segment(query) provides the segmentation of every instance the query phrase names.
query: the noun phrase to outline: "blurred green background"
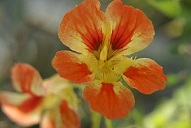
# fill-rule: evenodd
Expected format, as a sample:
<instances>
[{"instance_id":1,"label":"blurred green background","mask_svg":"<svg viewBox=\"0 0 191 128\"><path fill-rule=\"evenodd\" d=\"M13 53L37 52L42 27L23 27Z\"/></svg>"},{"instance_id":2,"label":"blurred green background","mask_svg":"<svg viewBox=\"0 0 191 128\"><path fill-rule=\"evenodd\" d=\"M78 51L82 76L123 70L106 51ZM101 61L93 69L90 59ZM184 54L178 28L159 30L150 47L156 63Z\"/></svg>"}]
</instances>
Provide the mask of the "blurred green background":
<instances>
[{"instance_id":1,"label":"blurred green background","mask_svg":"<svg viewBox=\"0 0 191 128\"><path fill-rule=\"evenodd\" d=\"M144 57L153 59L163 67L166 75L167 73L168 79L166 90L159 91L150 95L144 95L129 87L133 91L136 101L135 108L123 119L117 119L112 122L114 128L191 128L191 46L191 0L122 0L124 4L131 5L142 10L152 20L156 33L153 42L144 50L133 55L139 58ZM0 0L0 90L13 90L11 85L10 74L10 67L17 62L23 62L31 64L38 69L43 78L46 78L57 72L51 67L51 61L57 50L67 49L59 40L57 36L57 31L63 15L83 0ZM22 128L11 121L0 111L0 128ZM91 121L88 112L80 112L81 114L82 128L91 128ZM104 11L107 6L112 0L100 0L102 5L101 8ZM104 122L102 120L100 128L105 128ZM29 128L38 128L38 126L33 126ZM87 104L86 103L85 110L88 109ZM84 109L79 109L83 111Z\"/></svg>"}]
</instances>

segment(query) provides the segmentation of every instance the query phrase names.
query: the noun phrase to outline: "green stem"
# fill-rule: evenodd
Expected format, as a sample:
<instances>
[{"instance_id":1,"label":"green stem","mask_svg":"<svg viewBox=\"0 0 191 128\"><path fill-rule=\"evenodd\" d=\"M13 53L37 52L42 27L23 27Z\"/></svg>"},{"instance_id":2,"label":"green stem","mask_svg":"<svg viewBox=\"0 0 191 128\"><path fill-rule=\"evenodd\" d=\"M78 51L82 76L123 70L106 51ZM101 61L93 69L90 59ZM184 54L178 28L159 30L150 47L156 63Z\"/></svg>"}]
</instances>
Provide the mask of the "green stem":
<instances>
[{"instance_id":1,"label":"green stem","mask_svg":"<svg viewBox=\"0 0 191 128\"><path fill-rule=\"evenodd\" d=\"M100 128L101 119L101 115L99 113L92 111L92 115L91 119L92 123L92 127L90 128Z\"/></svg>"},{"instance_id":2,"label":"green stem","mask_svg":"<svg viewBox=\"0 0 191 128\"><path fill-rule=\"evenodd\" d=\"M112 121L108 119L105 117L105 124L106 128L112 128Z\"/></svg>"}]
</instances>

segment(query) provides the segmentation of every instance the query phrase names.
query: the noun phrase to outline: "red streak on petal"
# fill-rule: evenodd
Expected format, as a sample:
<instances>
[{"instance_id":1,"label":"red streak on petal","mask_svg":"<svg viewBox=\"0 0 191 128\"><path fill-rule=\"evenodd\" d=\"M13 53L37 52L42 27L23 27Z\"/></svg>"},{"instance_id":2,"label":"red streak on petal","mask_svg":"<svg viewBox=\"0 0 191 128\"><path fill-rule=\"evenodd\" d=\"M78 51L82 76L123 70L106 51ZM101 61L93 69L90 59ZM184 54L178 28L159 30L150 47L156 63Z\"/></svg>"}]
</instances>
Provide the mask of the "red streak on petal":
<instances>
[{"instance_id":1,"label":"red streak on petal","mask_svg":"<svg viewBox=\"0 0 191 128\"><path fill-rule=\"evenodd\" d=\"M81 33L82 38L84 42L88 47L87 49L92 52L97 51L100 45L101 43L102 45L103 39L103 34L102 34L100 29L99 33L96 29L93 34L91 31L90 33L90 31L86 33L85 34Z\"/></svg>"},{"instance_id":2,"label":"red streak on petal","mask_svg":"<svg viewBox=\"0 0 191 128\"><path fill-rule=\"evenodd\" d=\"M102 30L104 19L104 14L101 10L100 12L100 5L99 1L95 0L85 0L77 6L72 10L67 13L66 14L63 19L60 26L59 31L59 37L63 43L70 47L71 46L70 43L72 42L72 45L75 45L75 43L79 43L77 44L83 43L86 45L88 50L92 52L98 49L103 40L103 34ZM79 37L79 35L82 40L81 42L76 42L70 41L72 40L76 40L74 36Z\"/></svg>"},{"instance_id":3,"label":"red streak on petal","mask_svg":"<svg viewBox=\"0 0 191 128\"><path fill-rule=\"evenodd\" d=\"M120 1L122 0L115 0L109 4L106 10L106 15L108 20L111 22L112 26L112 31L110 44L111 44L113 50L121 50L128 51L128 49L130 49L129 53L131 53L136 52L145 48L152 41L154 33L154 30L151 22L141 10L133 8L133 7L125 5ZM139 47L140 45L140 49Z\"/></svg>"},{"instance_id":4,"label":"red streak on petal","mask_svg":"<svg viewBox=\"0 0 191 128\"><path fill-rule=\"evenodd\" d=\"M32 111L38 107L41 103L42 101L42 97L31 97L31 98L25 101L20 105L19 104L18 109L22 111L27 113Z\"/></svg>"},{"instance_id":5,"label":"red streak on petal","mask_svg":"<svg viewBox=\"0 0 191 128\"><path fill-rule=\"evenodd\" d=\"M111 37L111 41L112 47L113 50L117 50L122 48L128 44L129 42L130 44L131 39L134 34L134 30L139 26L136 24L137 19L135 17L137 17L137 16L133 10L135 10L131 7L127 7L129 8L124 9L124 11L127 10L129 15L124 15L119 18L121 18L117 26L113 29ZM132 21L132 16L133 17L134 17L133 19L136 19ZM134 23L131 23L132 22Z\"/></svg>"}]
</instances>

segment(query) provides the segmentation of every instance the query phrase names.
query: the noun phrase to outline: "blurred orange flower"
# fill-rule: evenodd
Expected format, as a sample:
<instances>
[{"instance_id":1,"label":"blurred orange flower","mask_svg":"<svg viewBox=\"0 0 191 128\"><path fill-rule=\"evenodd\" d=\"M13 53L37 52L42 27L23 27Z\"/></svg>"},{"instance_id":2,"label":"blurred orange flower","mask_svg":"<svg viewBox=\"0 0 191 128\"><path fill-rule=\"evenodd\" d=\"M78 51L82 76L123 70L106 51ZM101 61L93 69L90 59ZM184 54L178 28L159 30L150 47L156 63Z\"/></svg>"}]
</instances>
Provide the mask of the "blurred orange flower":
<instances>
[{"instance_id":1,"label":"blurred orange flower","mask_svg":"<svg viewBox=\"0 0 191 128\"><path fill-rule=\"evenodd\" d=\"M13 83L14 88L18 91L18 93L14 92L8 92L6 91L0 92L0 101L3 112L13 121L19 125L24 126L30 126L39 123L41 128L79 128L80 126L79 118L76 111L77 107L77 98L73 90L68 81L56 75L48 79L42 80L42 79L38 71L31 66L27 64L18 63L13 67L11 71L11 75Z\"/></svg>"},{"instance_id":2,"label":"blurred orange flower","mask_svg":"<svg viewBox=\"0 0 191 128\"><path fill-rule=\"evenodd\" d=\"M165 88L166 77L163 72L163 68L154 61L148 58L134 59L126 57L147 47L152 41L154 34L154 29L151 22L141 10L125 5L119 0L115 0L108 5L105 13L100 10L100 4L98 0L84 0L83 2L67 13L65 15L60 25L58 34L61 41L74 52L64 50L57 52L52 62L53 67L56 69L60 76L73 82L82 83L88 82L88 84L85 88L83 94L84 98L89 102L90 106L93 110L98 112L110 119L119 118L123 118L133 107L135 102L133 95L129 89L122 85L121 81L123 79L132 87L145 94L150 94L154 92Z\"/></svg>"}]
</instances>

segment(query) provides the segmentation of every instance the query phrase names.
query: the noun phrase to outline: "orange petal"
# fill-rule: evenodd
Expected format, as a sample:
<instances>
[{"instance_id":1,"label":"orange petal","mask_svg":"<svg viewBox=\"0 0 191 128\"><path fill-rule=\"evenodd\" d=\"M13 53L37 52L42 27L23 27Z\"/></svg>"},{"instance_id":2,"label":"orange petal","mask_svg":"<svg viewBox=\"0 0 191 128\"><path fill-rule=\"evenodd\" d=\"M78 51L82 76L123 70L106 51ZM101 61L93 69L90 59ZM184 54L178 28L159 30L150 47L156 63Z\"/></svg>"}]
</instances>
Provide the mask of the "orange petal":
<instances>
[{"instance_id":1,"label":"orange petal","mask_svg":"<svg viewBox=\"0 0 191 128\"><path fill-rule=\"evenodd\" d=\"M40 116L41 112L40 109L42 101L41 97L32 97L29 95L22 95L14 93L2 92L0 94L0 101L2 109L3 112L13 121L18 124L22 126L30 126L36 124L40 121Z\"/></svg>"},{"instance_id":2,"label":"orange petal","mask_svg":"<svg viewBox=\"0 0 191 128\"><path fill-rule=\"evenodd\" d=\"M69 107L66 101L64 101L62 102L61 103L59 107L58 105L58 109L48 112L43 118L41 125L41 128L80 128L80 123L79 118L76 112Z\"/></svg>"},{"instance_id":3,"label":"orange petal","mask_svg":"<svg viewBox=\"0 0 191 128\"><path fill-rule=\"evenodd\" d=\"M56 123L53 116L49 114L45 114L40 124L40 128L57 128L56 125ZM55 115L54 114L54 116L55 116Z\"/></svg>"},{"instance_id":4,"label":"orange petal","mask_svg":"<svg viewBox=\"0 0 191 128\"><path fill-rule=\"evenodd\" d=\"M75 53L68 51L59 51L59 53L58 51L53 59L52 63L53 67L54 67L61 77L65 78L73 82L76 82L81 83L91 81L91 76L90 78L91 73L88 68L86 64L79 61L79 55Z\"/></svg>"},{"instance_id":5,"label":"orange petal","mask_svg":"<svg viewBox=\"0 0 191 128\"><path fill-rule=\"evenodd\" d=\"M149 59L144 58L135 60L136 62L137 63L133 65L128 68L124 74L124 78L128 84L132 87L137 89L139 91L145 94L149 94L154 92L165 88L165 84L167 80L167 79L163 72L163 68L154 61L150 59Z\"/></svg>"},{"instance_id":6,"label":"orange petal","mask_svg":"<svg viewBox=\"0 0 191 128\"><path fill-rule=\"evenodd\" d=\"M66 128L80 128L80 121L78 116L76 112L69 107L66 101L63 101L60 105L60 111L63 124L65 127Z\"/></svg>"},{"instance_id":7,"label":"orange petal","mask_svg":"<svg viewBox=\"0 0 191 128\"><path fill-rule=\"evenodd\" d=\"M110 83L103 83L101 84L97 83L98 84L94 83L95 84L91 84L85 87L83 94L85 99L89 102L91 109L102 114L108 118L111 119L119 118L123 118L133 107L135 102L134 99L134 97L130 90L125 87L126 86L121 85L121 83L117 83L114 85Z\"/></svg>"},{"instance_id":8,"label":"orange petal","mask_svg":"<svg viewBox=\"0 0 191 128\"><path fill-rule=\"evenodd\" d=\"M111 29L112 29L111 40L110 42L113 50L118 50L123 51L123 54L128 55L136 52L141 50L145 48L149 45L153 38L154 33L154 29L152 24L151 22L141 10L135 9L133 7L125 5L120 1L122 0L113 0L115 1L111 2L107 8L106 13L107 19L110 23Z\"/></svg>"},{"instance_id":9,"label":"orange petal","mask_svg":"<svg viewBox=\"0 0 191 128\"><path fill-rule=\"evenodd\" d=\"M33 95L42 95L43 91L42 90L42 79L39 73L36 69L31 66L27 64L17 63L19 64L14 65L11 71L12 74L11 75L14 87L17 89L15 90L21 91L27 93L29 93Z\"/></svg>"},{"instance_id":10,"label":"orange petal","mask_svg":"<svg viewBox=\"0 0 191 128\"><path fill-rule=\"evenodd\" d=\"M71 49L77 52L83 53L87 51L87 48L90 52L91 51L97 50L99 46L102 42L103 38L102 28L103 24L103 12L100 11L100 5L98 1L96 0L85 0L74 8L74 9L65 14L65 15L60 25L59 32L58 30L59 37L62 42L63 43Z\"/></svg>"}]
</instances>

